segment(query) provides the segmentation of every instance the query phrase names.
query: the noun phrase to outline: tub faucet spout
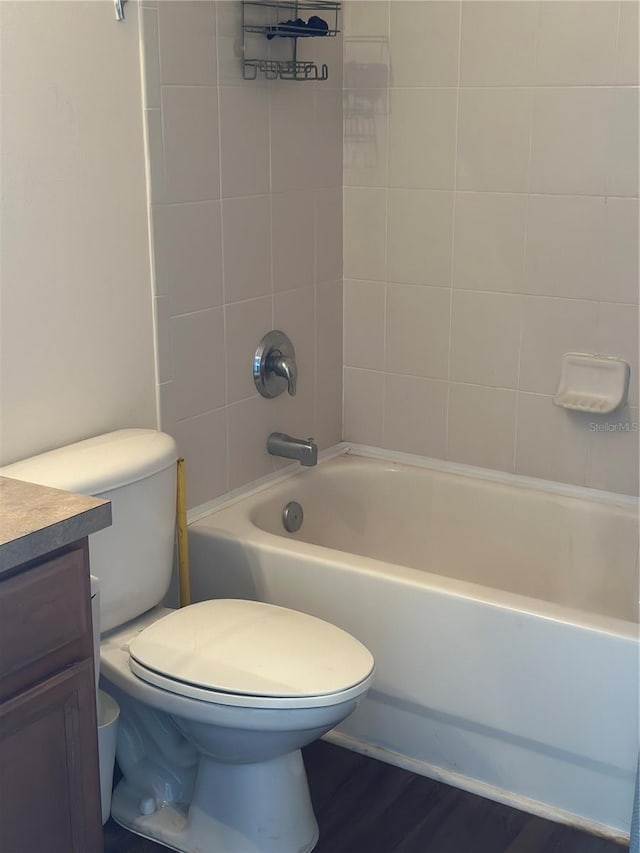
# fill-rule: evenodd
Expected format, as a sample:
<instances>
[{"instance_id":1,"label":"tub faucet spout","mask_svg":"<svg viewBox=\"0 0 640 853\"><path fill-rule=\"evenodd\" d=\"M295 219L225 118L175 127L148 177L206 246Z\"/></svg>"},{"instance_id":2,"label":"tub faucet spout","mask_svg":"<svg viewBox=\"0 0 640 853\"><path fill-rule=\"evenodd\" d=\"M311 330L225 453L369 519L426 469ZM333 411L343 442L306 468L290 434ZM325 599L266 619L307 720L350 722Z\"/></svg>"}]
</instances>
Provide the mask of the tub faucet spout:
<instances>
[{"instance_id":1,"label":"tub faucet spout","mask_svg":"<svg viewBox=\"0 0 640 853\"><path fill-rule=\"evenodd\" d=\"M312 437L306 440L294 438L283 433L274 432L269 435L267 442L267 450L269 454L286 458L296 459L304 466L310 467L317 464L317 446Z\"/></svg>"}]
</instances>

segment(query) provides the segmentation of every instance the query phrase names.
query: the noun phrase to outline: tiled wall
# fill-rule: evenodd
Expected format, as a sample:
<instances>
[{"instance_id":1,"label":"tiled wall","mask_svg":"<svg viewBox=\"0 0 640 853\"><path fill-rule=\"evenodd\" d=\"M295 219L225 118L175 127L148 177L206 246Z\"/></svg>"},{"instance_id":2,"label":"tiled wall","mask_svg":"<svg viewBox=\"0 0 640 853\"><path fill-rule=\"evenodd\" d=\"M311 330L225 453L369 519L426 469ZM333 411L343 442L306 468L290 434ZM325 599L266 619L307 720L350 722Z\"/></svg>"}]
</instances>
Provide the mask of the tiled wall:
<instances>
[{"instance_id":1,"label":"tiled wall","mask_svg":"<svg viewBox=\"0 0 640 853\"><path fill-rule=\"evenodd\" d=\"M346 5L344 140L345 224L344 439L613 491L638 492L638 384L638 2L450 2L349 0ZM606 418L566 412L552 404L559 377L561 355L569 350L627 358L632 368L631 406Z\"/></svg>"},{"instance_id":2,"label":"tiled wall","mask_svg":"<svg viewBox=\"0 0 640 853\"><path fill-rule=\"evenodd\" d=\"M175 436L186 459L189 506L200 504L271 471L276 463L265 451L266 436L275 429L303 437L314 435L322 448L341 438L342 304L342 39L314 42L315 55L329 63L328 83L243 82L238 58L241 39L240 5L236 0L181 2L142 0L146 111L152 217L159 395L162 427ZM251 359L262 335L274 327L288 332L296 347L299 376L297 396L268 400L258 396L251 378Z\"/></svg>"}]
</instances>

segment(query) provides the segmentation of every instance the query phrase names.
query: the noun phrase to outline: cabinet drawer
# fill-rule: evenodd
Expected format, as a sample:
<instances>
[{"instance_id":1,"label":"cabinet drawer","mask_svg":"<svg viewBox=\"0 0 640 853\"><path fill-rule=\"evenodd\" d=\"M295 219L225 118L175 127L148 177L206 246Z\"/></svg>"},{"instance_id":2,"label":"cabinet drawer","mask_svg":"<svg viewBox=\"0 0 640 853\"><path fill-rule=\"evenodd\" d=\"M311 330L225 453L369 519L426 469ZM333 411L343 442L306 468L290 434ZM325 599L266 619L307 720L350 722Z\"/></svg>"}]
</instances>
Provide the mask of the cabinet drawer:
<instances>
[{"instance_id":1,"label":"cabinet drawer","mask_svg":"<svg viewBox=\"0 0 640 853\"><path fill-rule=\"evenodd\" d=\"M0 700L71 663L90 656L92 645L89 581L85 541L61 552L0 583Z\"/></svg>"}]
</instances>

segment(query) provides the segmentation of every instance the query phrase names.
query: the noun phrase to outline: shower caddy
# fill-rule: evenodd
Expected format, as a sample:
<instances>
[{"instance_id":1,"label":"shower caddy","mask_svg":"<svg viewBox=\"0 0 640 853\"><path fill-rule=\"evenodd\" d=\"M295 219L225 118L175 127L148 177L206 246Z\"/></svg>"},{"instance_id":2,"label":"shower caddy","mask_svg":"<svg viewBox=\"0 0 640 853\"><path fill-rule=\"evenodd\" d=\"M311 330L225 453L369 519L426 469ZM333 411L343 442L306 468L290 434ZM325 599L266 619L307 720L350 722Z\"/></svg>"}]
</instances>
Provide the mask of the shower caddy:
<instances>
[{"instance_id":1,"label":"shower caddy","mask_svg":"<svg viewBox=\"0 0 640 853\"><path fill-rule=\"evenodd\" d=\"M242 53L243 79L256 80L259 71L269 80L279 79L301 81L328 80L328 68L325 63L319 64L311 60L298 59L298 38L329 38L338 35L338 16L340 3L327 0L242 0L242 28L243 32ZM256 43L252 36L262 36L268 54L276 53L282 43L289 42L288 58L269 56L257 58L251 55ZM328 26L326 30L313 30L306 25L306 20L315 15L321 16ZM302 18L306 26L297 27L292 22Z\"/></svg>"}]
</instances>

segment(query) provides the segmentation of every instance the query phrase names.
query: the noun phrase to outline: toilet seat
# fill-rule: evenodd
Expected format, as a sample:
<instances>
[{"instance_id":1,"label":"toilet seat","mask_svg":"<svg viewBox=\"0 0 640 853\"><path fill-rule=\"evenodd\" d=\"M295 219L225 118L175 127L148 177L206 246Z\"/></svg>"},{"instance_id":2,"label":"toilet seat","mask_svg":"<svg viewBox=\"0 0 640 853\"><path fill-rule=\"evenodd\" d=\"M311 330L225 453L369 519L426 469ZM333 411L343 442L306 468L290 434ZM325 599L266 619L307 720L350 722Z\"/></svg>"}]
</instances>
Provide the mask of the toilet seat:
<instances>
[{"instance_id":1,"label":"toilet seat","mask_svg":"<svg viewBox=\"0 0 640 853\"><path fill-rule=\"evenodd\" d=\"M129 645L129 663L131 671L140 678L165 690L211 703L259 708L323 707L352 699L365 692L372 678L374 661L370 653L360 642L340 628L304 613L260 602L230 599L217 599L199 603L171 612L144 629Z\"/></svg>"}]
</instances>

